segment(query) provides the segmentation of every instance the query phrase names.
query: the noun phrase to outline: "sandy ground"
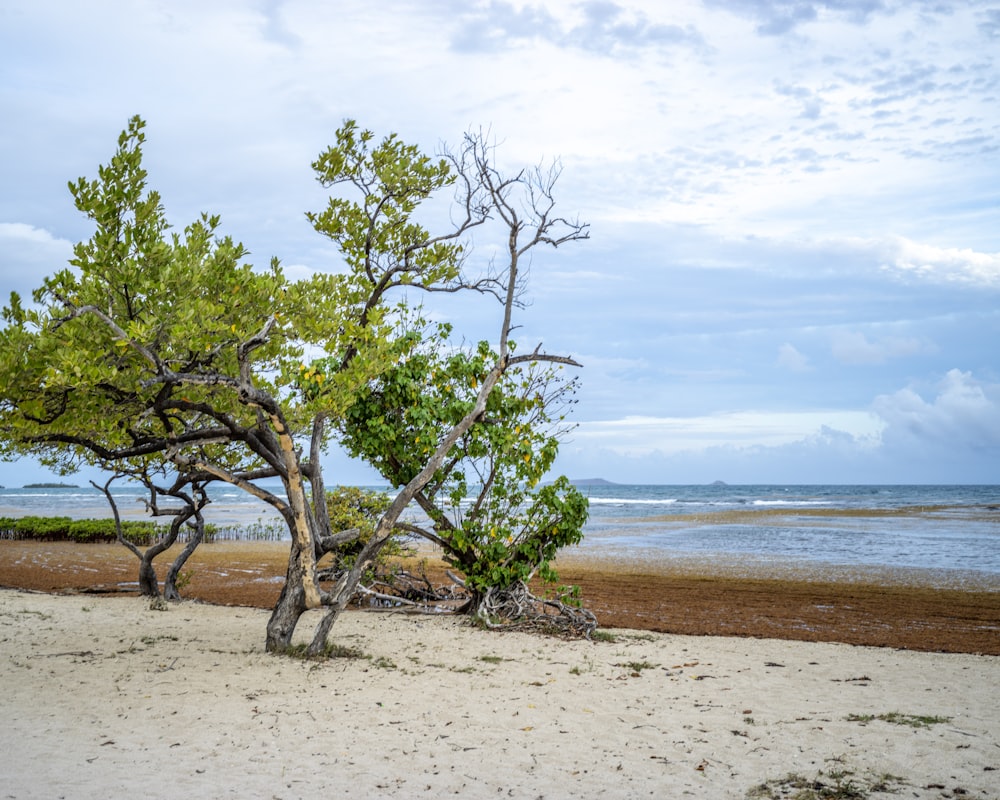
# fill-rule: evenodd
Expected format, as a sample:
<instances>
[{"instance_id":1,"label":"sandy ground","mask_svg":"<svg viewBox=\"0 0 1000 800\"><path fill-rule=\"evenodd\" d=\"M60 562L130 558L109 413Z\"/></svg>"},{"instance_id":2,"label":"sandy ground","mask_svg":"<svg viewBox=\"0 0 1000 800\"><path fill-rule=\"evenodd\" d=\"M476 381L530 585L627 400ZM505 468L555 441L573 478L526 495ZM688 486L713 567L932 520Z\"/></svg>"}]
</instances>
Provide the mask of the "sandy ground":
<instances>
[{"instance_id":1,"label":"sandy ground","mask_svg":"<svg viewBox=\"0 0 1000 800\"><path fill-rule=\"evenodd\" d=\"M267 611L187 602L159 612L137 596L54 595L3 589L0 593L1 798L215 797L292 798L320 797L707 798L780 797L789 773L830 786L867 788L871 797L1000 798L1000 657L934 653L767 639L700 637L618 630L613 642L566 642L522 634L484 632L453 618L395 613L346 614L335 628L334 640L362 655L316 663L269 655L262 647ZM751 793L768 780L774 795ZM871 787L895 788L897 795L881 794ZM915 728L913 717L933 718Z\"/></svg>"}]
</instances>

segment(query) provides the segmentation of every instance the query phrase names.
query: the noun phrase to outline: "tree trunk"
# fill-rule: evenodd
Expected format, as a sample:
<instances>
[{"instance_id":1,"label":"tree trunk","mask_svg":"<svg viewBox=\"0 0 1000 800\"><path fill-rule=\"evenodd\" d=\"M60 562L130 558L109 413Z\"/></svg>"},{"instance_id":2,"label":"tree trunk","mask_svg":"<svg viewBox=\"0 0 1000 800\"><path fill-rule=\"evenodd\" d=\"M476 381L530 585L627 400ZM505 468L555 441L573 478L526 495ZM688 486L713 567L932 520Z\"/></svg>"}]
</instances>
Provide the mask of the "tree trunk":
<instances>
[{"instance_id":1,"label":"tree trunk","mask_svg":"<svg viewBox=\"0 0 1000 800\"><path fill-rule=\"evenodd\" d=\"M140 596L156 598L160 596L157 576L152 561L159 551L153 553L153 547L149 547L142 555L140 559L138 578Z\"/></svg>"},{"instance_id":2,"label":"tree trunk","mask_svg":"<svg viewBox=\"0 0 1000 800\"><path fill-rule=\"evenodd\" d=\"M311 656L318 656L326 648L329 631L356 592L365 570L372 564L391 537L391 532L400 510L391 508L382 518L373 535L365 544L348 573L341 577L327 597L328 611L315 629L313 639L306 653Z\"/></svg>"},{"instance_id":3,"label":"tree trunk","mask_svg":"<svg viewBox=\"0 0 1000 800\"><path fill-rule=\"evenodd\" d=\"M302 614L308 609L304 587L304 577L298 542L292 541L285 583L280 596L268 621L266 636L266 651L279 653L287 651L291 644L295 629Z\"/></svg>"},{"instance_id":4,"label":"tree trunk","mask_svg":"<svg viewBox=\"0 0 1000 800\"><path fill-rule=\"evenodd\" d=\"M176 582L180 571L188 559L203 540L204 534L204 522L200 519L196 526L195 531L188 543L174 561L166 574L163 593L166 600L171 601L180 601L182 598L176 586Z\"/></svg>"}]
</instances>

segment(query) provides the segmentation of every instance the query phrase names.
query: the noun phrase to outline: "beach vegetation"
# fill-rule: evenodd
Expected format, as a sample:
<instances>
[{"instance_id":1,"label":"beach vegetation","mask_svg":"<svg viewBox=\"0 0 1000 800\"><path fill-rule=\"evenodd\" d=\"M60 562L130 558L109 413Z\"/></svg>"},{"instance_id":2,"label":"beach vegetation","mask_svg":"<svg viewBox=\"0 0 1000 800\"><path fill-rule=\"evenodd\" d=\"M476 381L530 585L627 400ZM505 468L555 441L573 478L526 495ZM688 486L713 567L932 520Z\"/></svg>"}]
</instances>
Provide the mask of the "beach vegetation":
<instances>
[{"instance_id":1,"label":"beach vegetation","mask_svg":"<svg viewBox=\"0 0 1000 800\"><path fill-rule=\"evenodd\" d=\"M936 724L950 723L951 718L937 715L922 715L906 714L898 712L889 712L877 715L867 714L849 714L844 718L848 721L866 723L874 721L881 721L891 724L906 726L916 728L928 728Z\"/></svg>"},{"instance_id":2,"label":"beach vegetation","mask_svg":"<svg viewBox=\"0 0 1000 800\"><path fill-rule=\"evenodd\" d=\"M295 643L284 650L283 654L293 658L311 661L322 661L334 659L361 659L366 657L362 651L329 640L319 649L311 648L308 643Z\"/></svg>"},{"instance_id":3,"label":"beach vegetation","mask_svg":"<svg viewBox=\"0 0 1000 800\"><path fill-rule=\"evenodd\" d=\"M871 797L872 793L887 794L896 794L904 784L901 778L886 774L875 776L858 776L849 770L836 770L825 773L821 771L814 777L807 777L797 773L790 773L784 777L767 781L752 788L746 795L747 800L865 800Z\"/></svg>"},{"instance_id":4,"label":"beach vegetation","mask_svg":"<svg viewBox=\"0 0 1000 800\"><path fill-rule=\"evenodd\" d=\"M117 533L114 521L110 519L73 519L69 517L47 517L31 515L17 518L0 518L0 537L14 540L69 541L78 543L115 542ZM147 544L160 536L165 526L159 525L147 520L131 520L122 522L122 535L136 544Z\"/></svg>"},{"instance_id":5,"label":"beach vegetation","mask_svg":"<svg viewBox=\"0 0 1000 800\"><path fill-rule=\"evenodd\" d=\"M644 670L657 668L660 664L652 663L644 660L642 661L633 661L622 663L617 663L615 666L626 668L628 670L632 673L639 674Z\"/></svg>"},{"instance_id":6,"label":"beach vegetation","mask_svg":"<svg viewBox=\"0 0 1000 800\"><path fill-rule=\"evenodd\" d=\"M558 167L500 173L493 146L483 133L466 135L458 148L432 158L393 134L380 139L347 120L312 166L330 201L306 219L340 256L336 262L303 278L288 277L278 260L254 268L242 243L222 234L220 217L205 213L179 230L170 227L159 193L149 188L143 160L145 122L134 116L119 138L116 152L94 177L69 184L76 206L92 225L92 237L75 245L69 265L44 279L28 304L12 293L0 332L0 458L30 455L62 475L84 466L99 467L109 476L102 489L113 512L117 540L138 557L140 592L160 597L154 559L174 545L182 529L192 533L166 574L164 595L175 600L180 569L205 536L204 510L218 481L238 487L273 507L288 529L290 544L285 582L265 630L268 651L288 651L296 628L307 609L325 609L307 651L323 653L330 630L394 535L401 514L422 492L435 508L448 475L448 497L473 478L458 465L467 457L504 464L479 501L492 509L450 532L451 555L466 568L466 578L481 597L496 585L522 602L525 577L547 577L553 548L574 541L586 510L564 481L535 489L555 446L548 420L538 428L554 366L579 366L573 359L541 350L517 354L510 335L524 300L527 261L538 247L556 247L588 238L587 226L554 213ZM339 440L394 476L392 493L366 541L358 528L340 529L330 517L321 458L328 445ZM432 325L415 299L431 294L498 300L494 344L464 349L446 326ZM127 538L111 489L116 480L137 483L146 489L146 511L169 521L162 535L144 550ZM366 425L363 411L408 378L455 402L426 404L394 420L378 414ZM523 496L529 512L493 546L488 524L522 481L536 494ZM470 276L470 233L483 228L482 241L505 242ZM327 582L320 578L319 559L348 545L354 549L343 570ZM406 436L405 465L383 457L401 431ZM434 215L441 193L453 194L452 214Z\"/></svg>"}]
</instances>

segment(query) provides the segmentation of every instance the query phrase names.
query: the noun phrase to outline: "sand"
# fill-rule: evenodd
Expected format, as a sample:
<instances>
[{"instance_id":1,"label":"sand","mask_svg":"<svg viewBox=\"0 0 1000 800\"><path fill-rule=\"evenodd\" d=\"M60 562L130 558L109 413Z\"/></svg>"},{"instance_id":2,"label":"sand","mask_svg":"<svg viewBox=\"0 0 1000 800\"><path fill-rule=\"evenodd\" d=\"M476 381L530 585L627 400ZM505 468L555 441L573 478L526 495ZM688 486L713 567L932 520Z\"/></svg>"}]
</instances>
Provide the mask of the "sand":
<instances>
[{"instance_id":1,"label":"sand","mask_svg":"<svg viewBox=\"0 0 1000 800\"><path fill-rule=\"evenodd\" d=\"M334 628L335 641L363 655L316 663L265 654L262 643L267 611L186 602L158 612L138 596L62 596L3 589L0 593L0 659L3 663L0 797L309 798L321 797L742 798L768 780L776 798L788 773L828 786L893 786L901 797L1000 797L1000 658L769 639L700 637L617 630L613 642L558 641L525 634L484 632L455 618L397 613L348 613ZM899 723L908 716L936 718L921 728Z\"/></svg>"}]
</instances>

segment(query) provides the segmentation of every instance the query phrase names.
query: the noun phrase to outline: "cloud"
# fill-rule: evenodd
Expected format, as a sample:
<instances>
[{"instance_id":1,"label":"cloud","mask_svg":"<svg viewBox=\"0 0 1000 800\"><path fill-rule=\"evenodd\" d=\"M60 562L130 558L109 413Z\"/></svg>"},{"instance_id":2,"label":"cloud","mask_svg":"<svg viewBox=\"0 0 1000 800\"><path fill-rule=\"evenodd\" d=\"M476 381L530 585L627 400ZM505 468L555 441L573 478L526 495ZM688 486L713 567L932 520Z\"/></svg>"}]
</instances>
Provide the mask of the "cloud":
<instances>
[{"instance_id":1,"label":"cloud","mask_svg":"<svg viewBox=\"0 0 1000 800\"><path fill-rule=\"evenodd\" d=\"M977 252L969 248L948 248L917 242L901 237L897 237L884 245L883 268L900 274L929 280L1000 287L1000 252L990 253Z\"/></svg>"},{"instance_id":2,"label":"cloud","mask_svg":"<svg viewBox=\"0 0 1000 800\"><path fill-rule=\"evenodd\" d=\"M5 295L0 302L6 303L9 291L17 291L24 300L29 300L31 291L40 284L40 276L51 274L64 267L72 254L72 243L54 236L46 230L22 223L0 223L0 283Z\"/></svg>"},{"instance_id":3,"label":"cloud","mask_svg":"<svg viewBox=\"0 0 1000 800\"><path fill-rule=\"evenodd\" d=\"M882 440L886 449L932 454L942 450L960 455L968 451L1000 456L1000 384L983 382L974 378L971 373L952 368L936 387L936 396L926 401L914 388L906 388L889 395L878 396L872 408L885 423Z\"/></svg>"},{"instance_id":4,"label":"cloud","mask_svg":"<svg viewBox=\"0 0 1000 800\"><path fill-rule=\"evenodd\" d=\"M708 5L724 8L736 14L752 17L757 23L757 32L762 35L775 36L786 34L803 24L816 21L821 16L835 15L850 22L861 24L867 21L872 14L885 8L884 3L879 0L709 0Z\"/></svg>"},{"instance_id":5,"label":"cloud","mask_svg":"<svg viewBox=\"0 0 1000 800\"><path fill-rule=\"evenodd\" d=\"M453 49L462 52L492 52L525 46L541 41L563 48L571 48L589 53L609 56L674 45L704 47L704 40L692 25L663 24L652 21L642 12L605 0L595 0L572 4L572 12L558 19L544 7L528 5L517 8L512 3L494 0L464 15L461 25L452 42Z\"/></svg>"},{"instance_id":6,"label":"cloud","mask_svg":"<svg viewBox=\"0 0 1000 800\"><path fill-rule=\"evenodd\" d=\"M625 456L644 456L723 448L743 449L784 445L819 435L825 429L842 431L858 439L877 437L882 423L869 412L829 410L825 411L767 412L745 411L686 417L631 416L615 420L581 422L573 436L574 443L596 447Z\"/></svg>"},{"instance_id":7,"label":"cloud","mask_svg":"<svg viewBox=\"0 0 1000 800\"><path fill-rule=\"evenodd\" d=\"M788 343L785 343L780 346L777 362L779 366L792 372L799 373L806 372L811 370L808 357L803 354L792 345Z\"/></svg>"},{"instance_id":8,"label":"cloud","mask_svg":"<svg viewBox=\"0 0 1000 800\"><path fill-rule=\"evenodd\" d=\"M853 365L876 365L883 364L890 359L916 355L927 351L929 348L919 340L911 337L891 337L875 342L869 341L864 333L852 331L836 331L833 336L831 348L834 358L842 364Z\"/></svg>"},{"instance_id":9,"label":"cloud","mask_svg":"<svg viewBox=\"0 0 1000 800\"><path fill-rule=\"evenodd\" d=\"M978 27L980 31L987 39L994 40L1000 40L1000 9L987 9L981 13Z\"/></svg>"}]
</instances>

